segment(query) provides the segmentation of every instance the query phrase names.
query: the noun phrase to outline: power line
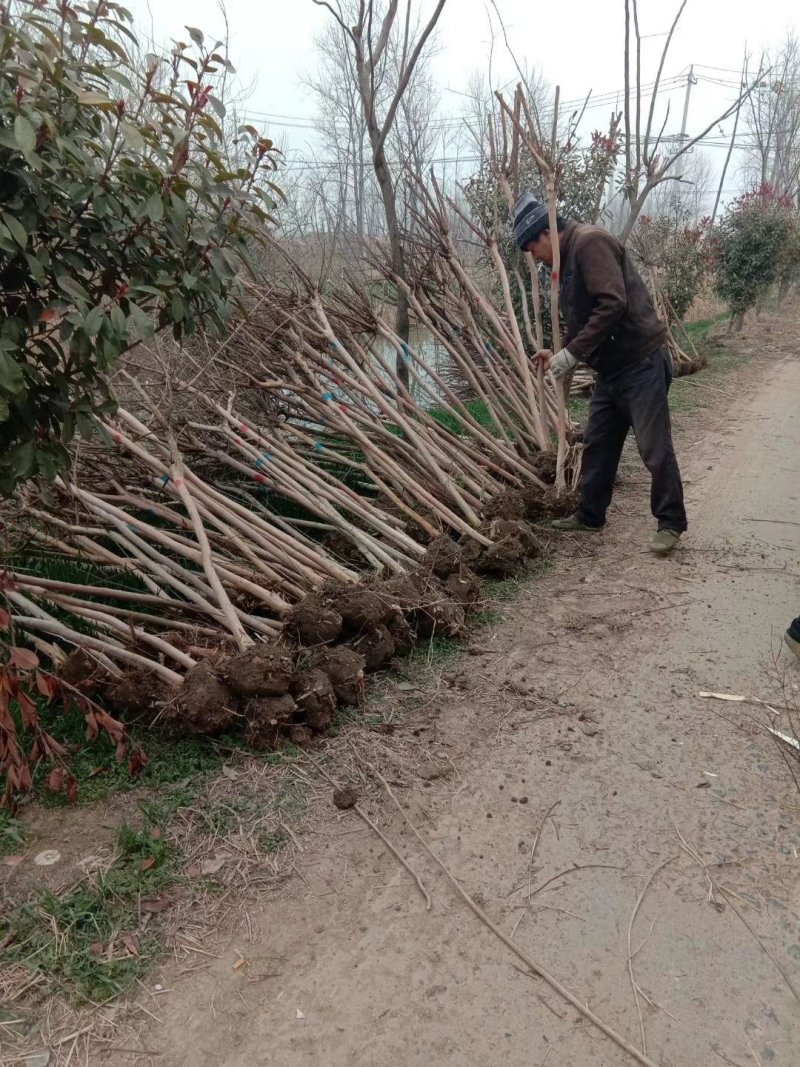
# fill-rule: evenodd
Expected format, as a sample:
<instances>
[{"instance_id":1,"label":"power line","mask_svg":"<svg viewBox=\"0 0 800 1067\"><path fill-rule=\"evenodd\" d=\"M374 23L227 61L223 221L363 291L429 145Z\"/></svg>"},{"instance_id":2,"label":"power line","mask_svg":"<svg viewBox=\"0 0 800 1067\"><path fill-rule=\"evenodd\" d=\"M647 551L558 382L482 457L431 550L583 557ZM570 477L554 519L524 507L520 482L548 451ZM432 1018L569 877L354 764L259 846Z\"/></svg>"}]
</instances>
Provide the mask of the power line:
<instances>
[{"instance_id":1,"label":"power line","mask_svg":"<svg viewBox=\"0 0 800 1067\"><path fill-rule=\"evenodd\" d=\"M701 69L720 71L726 73L732 73L741 76L742 71L731 68L725 68L703 64L695 64L695 66Z\"/></svg>"},{"instance_id":2,"label":"power line","mask_svg":"<svg viewBox=\"0 0 800 1067\"><path fill-rule=\"evenodd\" d=\"M323 128L313 118L254 110L245 113L245 118L254 121L263 121L279 127L321 133ZM624 93L624 88L580 97L561 103L562 113L572 109L588 111L607 106L620 98ZM283 170L300 174L312 170L327 172L339 170L340 161L300 157L285 160ZM450 154L444 153L428 161L428 165L445 167L454 165L460 169L462 165L482 163L484 157L479 154ZM450 116L431 122L427 128L429 133L442 136L464 128L468 121L467 116ZM684 88L687 67L681 73L658 81L657 96L669 96ZM727 149L731 146L729 138L717 139L712 134L692 143L694 147ZM741 77L736 81L699 74L698 78L706 83L741 90ZM746 151L757 147L755 142L740 139L732 145L735 150ZM730 68L720 68L697 63L698 69L740 74ZM656 81L643 84L640 91L644 95L656 91ZM542 118L547 119L552 113L552 105L541 109ZM663 142L681 142L675 136L662 138Z\"/></svg>"},{"instance_id":3,"label":"power line","mask_svg":"<svg viewBox=\"0 0 800 1067\"><path fill-rule=\"evenodd\" d=\"M245 121L253 120L264 121L271 125L289 129L319 130L321 125L313 117L282 114L249 109L242 113ZM572 109L592 110L609 105L624 93L624 88L597 94L591 94L564 101L559 105L562 112ZM452 116L432 122L427 129L431 131L448 131L464 126L465 118L461 116ZM668 94L684 86L684 76L680 74L660 81L658 90L659 94ZM655 89L656 83L652 82L642 85L642 93L648 93ZM542 115L552 114L552 108L548 106L542 109ZM471 99L468 94L458 93ZM445 91L456 92L449 89Z\"/></svg>"},{"instance_id":4,"label":"power line","mask_svg":"<svg viewBox=\"0 0 800 1067\"><path fill-rule=\"evenodd\" d=\"M281 167L281 171L293 171L302 172L312 170L323 170L328 171L340 169L340 162L333 160L329 161L303 158L294 158L286 161ZM485 157L478 154L465 155L440 156L427 161L425 166L473 164L483 162ZM691 143L693 147L728 149L730 145L729 141L700 140ZM758 147L755 142L746 143L737 141L734 145L734 150L747 151Z\"/></svg>"},{"instance_id":5,"label":"power line","mask_svg":"<svg viewBox=\"0 0 800 1067\"><path fill-rule=\"evenodd\" d=\"M322 127L313 116L303 116L248 109L244 114L245 120L254 120L284 129L316 131ZM612 104L624 94L624 87L597 93L590 93L562 102L560 106L563 113L571 109L590 111ZM741 90L741 71L704 64L694 64L699 69L739 75L737 80L715 78L708 75L697 75L705 83ZM464 126L464 116L451 116L432 122L428 128L430 132L450 132ZM685 85L685 75L687 68L679 73L658 82L658 95L669 95ZM641 93L646 95L656 89L656 81L641 85ZM475 100L469 94L444 87L444 91ZM542 108L542 116L552 115L552 107ZM507 83L504 89L518 79L514 78Z\"/></svg>"}]
</instances>

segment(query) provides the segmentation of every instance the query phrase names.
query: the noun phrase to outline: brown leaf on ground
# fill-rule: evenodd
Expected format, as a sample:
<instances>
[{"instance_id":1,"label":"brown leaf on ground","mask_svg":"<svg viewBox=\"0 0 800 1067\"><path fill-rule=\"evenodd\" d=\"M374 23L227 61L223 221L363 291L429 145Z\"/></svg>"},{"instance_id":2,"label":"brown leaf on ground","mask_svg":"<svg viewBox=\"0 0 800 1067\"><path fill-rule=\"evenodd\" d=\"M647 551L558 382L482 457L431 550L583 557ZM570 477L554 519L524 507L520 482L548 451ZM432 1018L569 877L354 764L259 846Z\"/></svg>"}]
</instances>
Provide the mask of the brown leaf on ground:
<instances>
[{"instance_id":1,"label":"brown leaf on ground","mask_svg":"<svg viewBox=\"0 0 800 1067\"><path fill-rule=\"evenodd\" d=\"M52 700L56 694L58 687L54 678L37 671L36 676L37 687L40 694L48 700Z\"/></svg>"},{"instance_id":2,"label":"brown leaf on ground","mask_svg":"<svg viewBox=\"0 0 800 1067\"><path fill-rule=\"evenodd\" d=\"M36 669L39 665L39 658L35 653L28 649L16 646L11 648L8 663L12 666L25 670Z\"/></svg>"},{"instance_id":3,"label":"brown leaf on ground","mask_svg":"<svg viewBox=\"0 0 800 1067\"><path fill-rule=\"evenodd\" d=\"M219 872L226 863L226 857L216 857L216 858L203 861L201 865L200 872L204 875L213 875Z\"/></svg>"},{"instance_id":4,"label":"brown leaf on ground","mask_svg":"<svg viewBox=\"0 0 800 1067\"><path fill-rule=\"evenodd\" d=\"M142 862L141 867L141 871L146 871L150 870L155 867L156 863L156 859L153 857L149 857Z\"/></svg>"},{"instance_id":5,"label":"brown leaf on ground","mask_svg":"<svg viewBox=\"0 0 800 1067\"><path fill-rule=\"evenodd\" d=\"M55 768L48 777L47 782L47 788L54 792L59 792L62 790L64 782L64 772L62 768Z\"/></svg>"},{"instance_id":6,"label":"brown leaf on ground","mask_svg":"<svg viewBox=\"0 0 800 1067\"><path fill-rule=\"evenodd\" d=\"M140 906L143 913L156 914L162 913L170 907L170 901L164 897L156 897L158 898L143 899Z\"/></svg>"},{"instance_id":7,"label":"brown leaf on ground","mask_svg":"<svg viewBox=\"0 0 800 1067\"><path fill-rule=\"evenodd\" d=\"M135 777L148 763L148 758L140 747L136 746L131 753L128 766L129 773L131 777ZM124 747L121 752L124 754Z\"/></svg>"},{"instance_id":8,"label":"brown leaf on ground","mask_svg":"<svg viewBox=\"0 0 800 1067\"><path fill-rule=\"evenodd\" d=\"M139 951L137 942L132 937L124 936L121 940L128 954L135 957L139 957Z\"/></svg>"}]
</instances>

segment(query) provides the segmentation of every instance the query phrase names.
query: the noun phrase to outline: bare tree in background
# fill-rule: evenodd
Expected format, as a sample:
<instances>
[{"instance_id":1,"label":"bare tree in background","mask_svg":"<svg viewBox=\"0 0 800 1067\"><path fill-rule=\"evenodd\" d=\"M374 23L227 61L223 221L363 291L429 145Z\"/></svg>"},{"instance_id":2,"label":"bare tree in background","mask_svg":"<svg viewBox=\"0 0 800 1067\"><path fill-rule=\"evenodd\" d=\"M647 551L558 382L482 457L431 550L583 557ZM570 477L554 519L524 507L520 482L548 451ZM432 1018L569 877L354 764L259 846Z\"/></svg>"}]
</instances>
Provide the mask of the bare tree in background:
<instances>
[{"instance_id":1,"label":"bare tree in background","mask_svg":"<svg viewBox=\"0 0 800 1067\"><path fill-rule=\"evenodd\" d=\"M347 38L337 24L331 22L314 40L319 63L315 74L306 78L306 83L318 101L316 125L321 136L324 159L320 165L326 172L325 176L335 182L344 211L357 238L362 239L370 233L367 202L367 178L371 172L369 138L361 102L353 54Z\"/></svg>"},{"instance_id":2,"label":"bare tree in background","mask_svg":"<svg viewBox=\"0 0 800 1067\"><path fill-rule=\"evenodd\" d=\"M418 183L429 169L435 154L439 131L431 121L434 116L437 91L430 65L436 49L430 46L422 55L407 89L401 97L395 122L389 136L389 160L398 164L397 189L398 208L402 229L414 231L414 212L418 210ZM404 44L395 33L390 39L387 77L389 94L394 92L402 76Z\"/></svg>"},{"instance_id":3,"label":"bare tree in background","mask_svg":"<svg viewBox=\"0 0 800 1067\"><path fill-rule=\"evenodd\" d=\"M348 213L352 207L345 202L346 186L331 179L331 171L324 165L320 168L303 165L299 170L293 168L290 157L284 175L284 189L286 201L279 210L280 226L284 244L292 259L301 266L307 276L313 278L320 289L324 288L328 278L340 276L344 271L352 269L353 257L349 242L350 232L347 225Z\"/></svg>"},{"instance_id":4,"label":"bare tree in background","mask_svg":"<svg viewBox=\"0 0 800 1067\"><path fill-rule=\"evenodd\" d=\"M673 36L688 0L682 0L669 31L661 54L656 77L648 103L644 98L638 6L637 0L624 0L625 21L624 74L624 140L625 170L623 182L625 209L620 235L622 242L627 242L650 194L660 185L669 181L680 182L686 154L714 128L733 114L764 80L762 73L750 87L743 90L738 99L696 136L665 137L665 130L670 118L669 107L660 128L656 125L656 103L664 68Z\"/></svg>"},{"instance_id":5,"label":"bare tree in background","mask_svg":"<svg viewBox=\"0 0 800 1067\"><path fill-rule=\"evenodd\" d=\"M713 207L710 218L710 227L713 229L717 216L724 190L727 173L736 144L736 139L741 117L742 107L745 102L741 97L734 114L734 120L727 152L725 157L720 175ZM748 66L749 58L746 49L743 60L740 85L743 92L746 87L748 78ZM719 132L723 132L721 126Z\"/></svg>"},{"instance_id":6,"label":"bare tree in background","mask_svg":"<svg viewBox=\"0 0 800 1067\"><path fill-rule=\"evenodd\" d=\"M360 97L358 78L350 41L337 24L332 22L314 39L319 61L315 73L306 77L305 82L319 102L315 125L321 136L323 155L311 169L326 177L328 185L336 186L345 216L346 228L359 240L386 234L386 224L381 195L371 160L371 145ZM437 93L430 67L434 51L430 46L421 56L400 102L394 124L387 138L387 158L397 177L398 208L404 228L413 223L408 207L414 205L416 181L430 165L441 134L443 142L449 123L432 123L435 114ZM404 41L397 32L392 32L387 46L385 66L375 87L378 109L383 110L395 92L402 74ZM357 8L353 5L346 13L357 19ZM420 26L411 26L411 35L416 36Z\"/></svg>"},{"instance_id":7,"label":"bare tree in background","mask_svg":"<svg viewBox=\"0 0 800 1067\"><path fill-rule=\"evenodd\" d=\"M468 78L465 103L462 111L464 118L464 135L469 146L484 160L488 161L490 153L487 138L487 130L490 122L497 123L501 112L495 93L502 90L500 86L491 84L491 70L475 70ZM553 103L553 90L539 68L531 68L523 61L519 67L517 81L521 82L525 88L531 108L541 114L550 113Z\"/></svg>"},{"instance_id":8,"label":"bare tree in background","mask_svg":"<svg viewBox=\"0 0 800 1067\"><path fill-rule=\"evenodd\" d=\"M402 230L398 212L397 179L390 166L388 155L388 140L396 122L399 108L425 48L443 10L446 0L438 0L431 15L412 38L412 29L415 20L413 0L405 0L402 14L400 0L330 0L312 0L330 12L348 43L358 87L358 94L370 144L372 164L381 194L386 220L393 270L399 279L407 280ZM389 62L389 45L392 34L399 31L402 37L395 90L382 100L381 89ZM407 343L410 329L408 298L402 286L398 287L395 328L397 335ZM408 383L408 371L402 357L398 356L398 373L404 383Z\"/></svg>"},{"instance_id":9,"label":"bare tree in background","mask_svg":"<svg viewBox=\"0 0 800 1067\"><path fill-rule=\"evenodd\" d=\"M697 149L683 157L680 167L680 180L672 182L665 182L653 190L647 206L647 215L656 218L669 218L676 226L695 225L707 214L713 186L713 167L707 156Z\"/></svg>"},{"instance_id":10,"label":"bare tree in background","mask_svg":"<svg viewBox=\"0 0 800 1067\"><path fill-rule=\"evenodd\" d=\"M800 205L800 41L792 33L786 40L778 55L773 58L766 54L761 65L770 69L769 81L762 84L751 95L744 113L744 122L753 143L749 171L754 183L762 186L768 185L781 197L790 197Z\"/></svg>"}]
</instances>

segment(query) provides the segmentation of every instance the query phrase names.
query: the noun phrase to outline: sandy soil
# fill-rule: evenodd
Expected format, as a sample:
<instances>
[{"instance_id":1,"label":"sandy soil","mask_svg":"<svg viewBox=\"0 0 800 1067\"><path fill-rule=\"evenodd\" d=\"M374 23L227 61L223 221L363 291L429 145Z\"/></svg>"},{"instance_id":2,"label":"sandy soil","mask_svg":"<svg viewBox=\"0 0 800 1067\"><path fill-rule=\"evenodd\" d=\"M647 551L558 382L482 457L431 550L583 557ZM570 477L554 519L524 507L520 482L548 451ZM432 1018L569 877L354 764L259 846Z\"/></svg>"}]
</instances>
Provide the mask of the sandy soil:
<instances>
[{"instance_id":1,"label":"sandy soil","mask_svg":"<svg viewBox=\"0 0 800 1067\"><path fill-rule=\"evenodd\" d=\"M576 558L560 564L554 576L526 587L499 625L476 638L477 654L463 659L431 707L430 751L446 754L451 771L399 792L405 811L460 881L504 932L633 1043L663 1067L764 1064L790 1066L800 1061L800 796L763 721L770 716L761 706L700 699L700 690L800 701L800 670L779 652L781 633L800 606L800 359L791 352L799 323L794 321L769 361L759 360L717 389L716 412L686 421L679 435L692 527L681 552L663 562L642 550L650 527L644 472L635 469L617 496L608 531L597 539L575 543ZM389 838L421 877L433 898L430 912L408 873L353 812L343 812L321 845L299 854L292 889L260 904L191 975L164 968L158 1005L162 1026L148 1021L146 1043L159 1067L374 1067L456 1067L503 1064L507 1067L619 1067L635 1062L523 964L471 913L388 804L372 808ZM628 967L629 952L640 993L641 1026ZM105 1054L109 1067L135 1062Z\"/></svg>"}]
</instances>

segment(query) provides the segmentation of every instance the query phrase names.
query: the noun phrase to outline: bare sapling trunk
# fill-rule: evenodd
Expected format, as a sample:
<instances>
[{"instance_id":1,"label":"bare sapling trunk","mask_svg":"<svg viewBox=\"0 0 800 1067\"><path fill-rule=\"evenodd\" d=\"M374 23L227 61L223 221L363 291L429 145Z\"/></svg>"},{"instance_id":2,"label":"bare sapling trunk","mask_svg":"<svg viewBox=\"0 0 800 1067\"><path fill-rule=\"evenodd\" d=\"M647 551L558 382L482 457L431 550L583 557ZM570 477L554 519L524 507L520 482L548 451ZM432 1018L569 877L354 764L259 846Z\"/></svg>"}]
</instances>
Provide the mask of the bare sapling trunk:
<instances>
[{"instance_id":1,"label":"bare sapling trunk","mask_svg":"<svg viewBox=\"0 0 800 1067\"><path fill-rule=\"evenodd\" d=\"M510 120L515 133L527 149L537 166L546 192L549 231L552 245L551 290L551 326L553 352L561 349L560 311L560 270L561 258L558 228L558 178L566 152L570 151L573 140L571 128L564 140L564 147L560 143L558 128L560 89L556 89L551 135L547 143L542 135L537 116L532 112L521 85L517 89L514 109L508 105L501 94L497 94L504 117ZM555 397L557 455L556 472L556 488L560 493L567 488L566 472L569 449L567 431L569 422L566 405L568 390L568 380L554 381ZM531 256L528 257L532 281L532 297L537 326L537 342L541 334L537 267ZM545 396L544 375L540 369L538 382L540 395Z\"/></svg>"},{"instance_id":2,"label":"bare sapling trunk","mask_svg":"<svg viewBox=\"0 0 800 1067\"><path fill-rule=\"evenodd\" d=\"M398 213L396 180L392 175L386 153L387 139L394 128L398 110L429 39L437 24L446 0L438 0L430 17L419 31L416 42L412 44L412 0L406 0L405 13L398 21L400 0L391 0L381 9L377 0L359 0L358 5L326 0L313 0L330 12L352 49L359 96L372 152L372 163L381 194L391 254L392 270L398 282L407 283L403 233ZM402 284L397 284L396 292L395 332L406 347L410 334L409 302ZM386 99L379 99L381 84L385 85L391 37L399 34L400 43L396 84ZM405 350L401 347L396 359L396 373L405 390L409 389L410 379Z\"/></svg>"},{"instance_id":3,"label":"bare sapling trunk","mask_svg":"<svg viewBox=\"0 0 800 1067\"><path fill-rule=\"evenodd\" d=\"M397 278L407 282L404 247L397 211L396 190L386 157L384 144L380 140L379 136L373 139L373 132L370 128L370 136L374 153L373 160L375 172L381 193L387 225L390 246L392 269ZM410 336L410 322L408 296L402 285L396 285L395 332L404 344L408 344ZM405 353L401 351L396 358L396 368L398 376L406 389L410 386L409 372Z\"/></svg>"}]
</instances>

